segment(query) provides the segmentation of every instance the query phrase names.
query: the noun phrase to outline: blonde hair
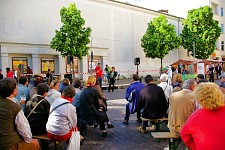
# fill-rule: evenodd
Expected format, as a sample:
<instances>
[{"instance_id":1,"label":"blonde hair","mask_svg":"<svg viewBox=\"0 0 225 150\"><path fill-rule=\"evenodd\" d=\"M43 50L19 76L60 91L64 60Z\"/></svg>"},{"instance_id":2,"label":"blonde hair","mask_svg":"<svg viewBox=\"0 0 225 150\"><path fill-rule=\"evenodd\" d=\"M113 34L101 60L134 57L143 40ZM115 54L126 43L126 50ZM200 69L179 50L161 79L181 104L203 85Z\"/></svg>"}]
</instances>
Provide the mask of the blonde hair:
<instances>
[{"instance_id":1,"label":"blonde hair","mask_svg":"<svg viewBox=\"0 0 225 150\"><path fill-rule=\"evenodd\" d=\"M57 80L53 80L50 84L50 88L54 88L56 85L60 83L60 81L56 79Z\"/></svg>"},{"instance_id":2,"label":"blonde hair","mask_svg":"<svg viewBox=\"0 0 225 150\"><path fill-rule=\"evenodd\" d=\"M94 76L89 76L86 82L86 87L88 87L92 86L96 84L96 77Z\"/></svg>"},{"instance_id":3,"label":"blonde hair","mask_svg":"<svg viewBox=\"0 0 225 150\"><path fill-rule=\"evenodd\" d=\"M224 106L224 96L222 92L219 87L215 83L205 82L206 83L201 83L196 86L194 92L196 95L198 103L200 103L204 109L205 108L211 110L217 109L222 106Z\"/></svg>"},{"instance_id":4,"label":"blonde hair","mask_svg":"<svg viewBox=\"0 0 225 150\"><path fill-rule=\"evenodd\" d=\"M181 84L182 80L182 75L181 74L177 74L175 77L175 82L180 82Z\"/></svg>"}]
</instances>

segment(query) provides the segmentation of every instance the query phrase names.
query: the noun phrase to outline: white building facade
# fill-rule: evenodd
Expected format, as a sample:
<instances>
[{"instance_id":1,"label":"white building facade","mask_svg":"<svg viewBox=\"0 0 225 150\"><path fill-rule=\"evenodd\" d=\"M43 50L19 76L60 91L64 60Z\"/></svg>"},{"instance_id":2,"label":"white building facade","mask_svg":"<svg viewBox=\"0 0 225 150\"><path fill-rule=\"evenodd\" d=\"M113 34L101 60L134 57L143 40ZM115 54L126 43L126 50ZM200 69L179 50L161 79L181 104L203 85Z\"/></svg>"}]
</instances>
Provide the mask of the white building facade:
<instances>
[{"instance_id":1,"label":"white building facade","mask_svg":"<svg viewBox=\"0 0 225 150\"><path fill-rule=\"evenodd\" d=\"M134 64L134 60L136 57L140 57L139 74L144 75L148 74L159 75L160 59L153 59L145 58L145 55L141 46L141 39L147 28L147 23L155 17L159 16L160 12L147 9L111 0L62 0L58 1L48 0L35 0L31 1L27 0L22 0L18 1L14 0L0 0L0 58L0 67L5 75L5 68L10 67L11 69L18 68L22 69L22 72L26 73L26 66L30 66L33 70L34 73L45 73L49 68L56 74L62 75L71 71L71 67L76 73L75 77L86 77L91 74L90 65L90 55L92 50L94 55L93 66L94 69L96 63L100 62L103 69L106 63L110 66L115 66L117 71L122 75L129 76L136 71L136 67ZM67 7L71 3L76 3L77 9L81 10L81 15L86 21L85 26L88 26L92 28L91 42L88 46L90 47L89 55L84 57L80 60L74 57L74 68L67 64L67 60L60 55L60 53L50 48L50 41L55 34L55 30L61 28L60 16L59 12L63 6ZM187 50L172 50L163 60L163 65L166 66L174 62L179 59L194 59L191 57L187 57ZM182 32L182 18L165 14L169 22L174 25L177 35ZM179 49L183 49L181 46Z\"/></svg>"},{"instance_id":2,"label":"white building facade","mask_svg":"<svg viewBox=\"0 0 225 150\"><path fill-rule=\"evenodd\" d=\"M214 59L221 60L225 61L225 49L224 45L225 39L224 29L225 23L225 11L224 13L225 5L225 1L221 0L209 0L209 5L212 9L214 16L214 18L218 23L221 28L221 34L216 44L216 48L217 47L214 53L213 53L211 58Z\"/></svg>"}]
</instances>

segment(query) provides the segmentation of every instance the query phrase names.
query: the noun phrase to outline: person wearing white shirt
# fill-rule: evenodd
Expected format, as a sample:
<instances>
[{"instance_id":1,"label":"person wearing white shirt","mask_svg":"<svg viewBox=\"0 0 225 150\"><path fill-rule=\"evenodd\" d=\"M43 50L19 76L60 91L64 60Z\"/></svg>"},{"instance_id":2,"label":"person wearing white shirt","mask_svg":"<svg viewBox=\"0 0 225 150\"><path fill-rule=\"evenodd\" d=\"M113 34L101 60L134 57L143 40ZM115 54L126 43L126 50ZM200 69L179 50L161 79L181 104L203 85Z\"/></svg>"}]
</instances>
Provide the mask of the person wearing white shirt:
<instances>
[{"instance_id":1,"label":"person wearing white shirt","mask_svg":"<svg viewBox=\"0 0 225 150\"><path fill-rule=\"evenodd\" d=\"M159 86L163 89L167 102L169 102L169 98L173 91L173 87L170 85L169 84L167 81L168 81L168 75L164 73L162 75L161 73L160 80L160 84L157 85Z\"/></svg>"},{"instance_id":2,"label":"person wearing white shirt","mask_svg":"<svg viewBox=\"0 0 225 150\"><path fill-rule=\"evenodd\" d=\"M12 78L5 78L1 80L0 81L0 96L1 94L0 103L0 123L1 121L0 128L0 149L8 149L13 150L15 149L20 150L27 149L38 150L41 148L40 147L37 140L32 140L32 135L29 124L26 118L20 105L18 105L14 99L18 92L18 89L16 80Z\"/></svg>"}]
</instances>

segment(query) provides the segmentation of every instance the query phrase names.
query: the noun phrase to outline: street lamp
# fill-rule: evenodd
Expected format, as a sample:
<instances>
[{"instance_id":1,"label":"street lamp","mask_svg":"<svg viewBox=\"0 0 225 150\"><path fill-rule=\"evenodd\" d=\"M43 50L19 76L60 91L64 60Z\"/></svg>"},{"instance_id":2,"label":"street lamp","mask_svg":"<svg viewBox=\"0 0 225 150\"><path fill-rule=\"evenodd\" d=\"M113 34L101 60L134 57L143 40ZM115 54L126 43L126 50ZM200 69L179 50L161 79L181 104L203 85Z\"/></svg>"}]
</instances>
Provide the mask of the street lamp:
<instances>
[{"instance_id":1,"label":"street lamp","mask_svg":"<svg viewBox=\"0 0 225 150\"><path fill-rule=\"evenodd\" d=\"M91 76L92 74L92 70L93 68L92 69L93 60L93 56L92 45L93 37L91 37Z\"/></svg>"}]
</instances>

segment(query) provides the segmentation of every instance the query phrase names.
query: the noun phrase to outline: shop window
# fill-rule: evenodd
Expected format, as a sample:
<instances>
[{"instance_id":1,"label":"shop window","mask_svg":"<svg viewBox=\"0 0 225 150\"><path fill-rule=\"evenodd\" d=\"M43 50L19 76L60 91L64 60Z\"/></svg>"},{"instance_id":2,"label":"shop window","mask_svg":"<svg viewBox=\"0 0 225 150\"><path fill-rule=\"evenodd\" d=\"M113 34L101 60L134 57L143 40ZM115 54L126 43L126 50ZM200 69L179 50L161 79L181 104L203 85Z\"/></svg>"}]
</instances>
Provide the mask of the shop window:
<instances>
[{"instance_id":1,"label":"shop window","mask_svg":"<svg viewBox=\"0 0 225 150\"><path fill-rule=\"evenodd\" d=\"M26 69L27 69L28 62L28 58L26 57L12 57L12 70L19 69L22 74L27 73Z\"/></svg>"},{"instance_id":2,"label":"shop window","mask_svg":"<svg viewBox=\"0 0 225 150\"><path fill-rule=\"evenodd\" d=\"M72 61L69 65L66 58L66 72L69 73L73 73L73 69L74 71L74 73L78 73L78 59L79 58L75 57L73 59L73 63Z\"/></svg>"},{"instance_id":3,"label":"shop window","mask_svg":"<svg viewBox=\"0 0 225 150\"><path fill-rule=\"evenodd\" d=\"M42 74L46 74L48 70L49 68L53 74L54 72L55 74L55 59L53 58L42 58L41 61L41 72Z\"/></svg>"},{"instance_id":4,"label":"shop window","mask_svg":"<svg viewBox=\"0 0 225 150\"><path fill-rule=\"evenodd\" d=\"M95 72L95 68L98 65L99 61L98 59L93 59L93 62L92 62L92 68L91 68L91 59L88 59L88 71L90 73L91 71L93 73ZM92 69L92 70L91 69Z\"/></svg>"}]
</instances>

